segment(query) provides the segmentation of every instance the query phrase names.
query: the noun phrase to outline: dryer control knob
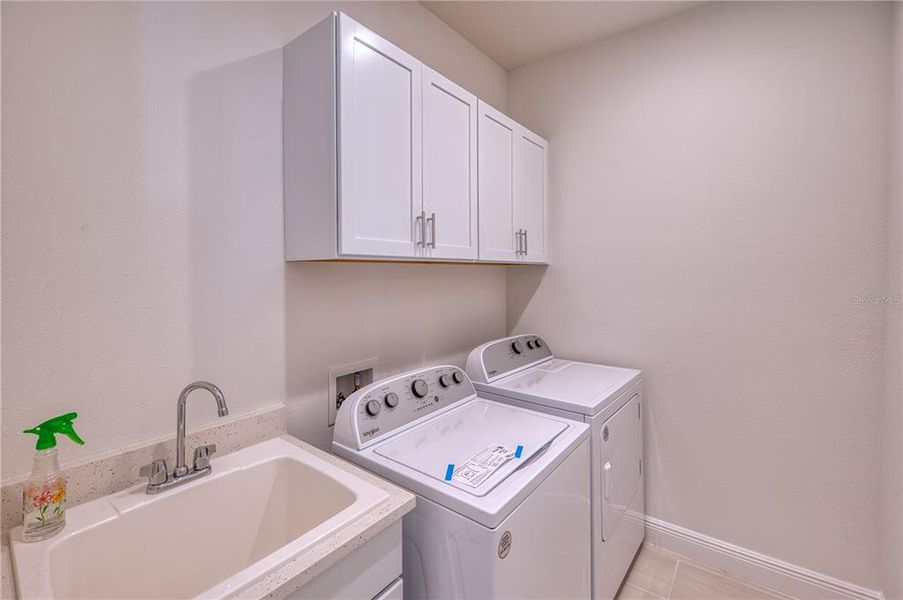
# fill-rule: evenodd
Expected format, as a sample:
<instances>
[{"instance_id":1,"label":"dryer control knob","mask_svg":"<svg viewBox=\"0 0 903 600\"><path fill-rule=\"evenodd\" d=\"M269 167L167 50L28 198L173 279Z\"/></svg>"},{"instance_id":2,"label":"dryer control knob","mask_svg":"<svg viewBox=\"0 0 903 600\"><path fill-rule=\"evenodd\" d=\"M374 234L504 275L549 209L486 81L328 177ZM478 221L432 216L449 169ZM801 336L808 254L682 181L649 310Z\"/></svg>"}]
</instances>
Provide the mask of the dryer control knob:
<instances>
[{"instance_id":1,"label":"dryer control knob","mask_svg":"<svg viewBox=\"0 0 903 600\"><path fill-rule=\"evenodd\" d=\"M393 408L397 406L399 402L399 399L397 394L393 392L389 392L384 399L385 403L389 408Z\"/></svg>"},{"instance_id":2,"label":"dryer control knob","mask_svg":"<svg viewBox=\"0 0 903 600\"><path fill-rule=\"evenodd\" d=\"M451 376L447 374L444 374L440 376L439 381L440 385L444 388L445 388L450 386L452 382Z\"/></svg>"},{"instance_id":3,"label":"dryer control knob","mask_svg":"<svg viewBox=\"0 0 903 600\"><path fill-rule=\"evenodd\" d=\"M532 350L533 349L536 347L534 341L532 340L528 340L527 343L527 347Z\"/></svg>"},{"instance_id":4,"label":"dryer control knob","mask_svg":"<svg viewBox=\"0 0 903 600\"><path fill-rule=\"evenodd\" d=\"M456 384L461 384L464 380L464 376L462 372L460 371L456 371L452 374L452 378Z\"/></svg>"},{"instance_id":5,"label":"dryer control knob","mask_svg":"<svg viewBox=\"0 0 903 600\"><path fill-rule=\"evenodd\" d=\"M426 382L422 379L417 379L412 383L411 388L412 392L417 398L421 398L425 397L428 392L428 387Z\"/></svg>"},{"instance_id":6,"label":"dryer control knob","mask_svg":"<svg viewBox=\"0 0 903 600\"><path fill-rule=\"evenodd\" d=\"M542 341L538 338L537 337L534 341L534 343L537 348L541 348L543 345Z\"/></svg>"},{"instance_id":7,"label":"dryer control knob","mask_svg":"<svg viewBox=\"0 0 903 600\"><path fill-rule=\"evenodd\" d=\"M515 354L520 354L523 352L524 348L523 349L523 344L518 340L519 341L514 341L511 345L511 349L513 350Z\"/></svg>"},{"instance_id":8,"label":"dryer control knob","mask_svg":"<svg viewBox=\"0 0 903 600\"><path fill-rule=\"evenodd\" d=\"M369 415L374 416L378 415L381 410L381 404L376 400L369 400L366 404L366 410Z\"/></svg>"}]
</instances>

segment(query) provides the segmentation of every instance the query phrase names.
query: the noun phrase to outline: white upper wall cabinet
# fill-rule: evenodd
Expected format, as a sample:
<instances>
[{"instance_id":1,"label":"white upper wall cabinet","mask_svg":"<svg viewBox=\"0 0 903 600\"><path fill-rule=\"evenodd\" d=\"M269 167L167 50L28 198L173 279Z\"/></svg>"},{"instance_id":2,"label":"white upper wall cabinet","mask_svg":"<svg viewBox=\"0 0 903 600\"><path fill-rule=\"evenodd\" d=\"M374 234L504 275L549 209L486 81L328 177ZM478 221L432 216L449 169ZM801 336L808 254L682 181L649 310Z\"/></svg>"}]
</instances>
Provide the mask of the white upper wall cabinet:
<instances>
[{"instance_id":1,"label":"white upper wall cabinet","mask_svg":"<svg viewBox=\"0 0 903 600\"><path fill-rule=\"evenodd\" d=\"M344 15L338 18L339 54L339 235L339 254L351 255L410 257L414 255L416 240L415 214L421 211L421 63L409 55Z\"/></svg>"},{"instance_id":2,"label":"white upper wall cabinet","mask_svg":"<svg viewBox=\"0 0 903 600\"><path fill-rule=\"evenodd\" d=\"M423 207L427 228L425 252L430 258L461 259L478 259L477 226L477 97L425 66L423 70L422 150L423 154Z\"/></svg>"},{"instance_id":3,"label":"white upper wall cabinet","mask_svg":"<svg viewBox=\"0 0 903 600\"><path fill-rule=\"evenodd\" d=\"M283 105L285 260L414 260L520 262L548 262L547 143L397 47L345 15L335 13L283 48Z\"/></svg>"},{"instance_id":4,"label":"white upper wall cabinet","mask_svg":"<svg viewBox=\"0 0 903 600\"><path fill-rule=\"evenodd\" d=\"M548 142L485 103L479 102L479 201L480 221L479 225L480 255L481 260L545 264L549 263L548 240L549 217L548 202Z\"/></svg>"},{"instance_id":5,"label":"white upper wall cabinet","mask_svg":"<svg viewBox=\"0 0 903 600\"><path fill-rule=\"evenodd\" d=\"M513 173L514 199L514 225L520 246L518 255L521 261L533 263L549 263L548 238L549 225L548 210L548 144L545 140L523 127L518 125L514 142L514 169Z\"/></svg>"},{"instance_id":6,"label":"white upper wall cabinet","mask_svg":"<svg viewBox=\"0 0 903 600\"><path fill-rule=\"evenodd\" d=\"M516 261L519 257L519 249L514 229L514 184L513 177L515 144L517 123L482 101L479 105L479 220L480 259L494 261Z\"/></svg>"}]
</instances>

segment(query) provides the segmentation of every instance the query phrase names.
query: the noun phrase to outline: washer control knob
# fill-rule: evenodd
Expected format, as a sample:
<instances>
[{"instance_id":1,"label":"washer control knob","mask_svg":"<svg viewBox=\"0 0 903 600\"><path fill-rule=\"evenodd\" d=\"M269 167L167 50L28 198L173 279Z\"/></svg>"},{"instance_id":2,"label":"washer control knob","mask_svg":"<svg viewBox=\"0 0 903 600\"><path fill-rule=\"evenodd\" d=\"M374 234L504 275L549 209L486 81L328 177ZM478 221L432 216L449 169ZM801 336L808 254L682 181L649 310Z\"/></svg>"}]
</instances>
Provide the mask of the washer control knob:
<instances>
[{"instance_id":1,"label":"washer control knob","mask_svg":"<svg viewBox=\"0 0 903 600\"><path fill-rule=\"evenodd\" d=\"M447 374L444 374L440 376L439 381L440 385L444 388L445 388L450 386L452 382L451 376Z\"/></svg>"},{"instance_id":2,"label":"washer control knob","mask_svg":"<svg viewBox=\"0 0 903 600\"><path fill-rule=\"evenodd\" d=\"M366 410L369 415L374 416L378 415L381 409L381 404L376 400L369 400L366 404Z\"/></svg>"},{"instance_id":3,"label":"washer control knob","mask_svg":"<svg viewBox=\"0 0 903 600\"><path fill-rule=\"evenodd\" d=\"M398 405L399 401L398 395L394 392L390 392L384 396L384 401L386 406L390 408L394 408Z\"/></svg>"},{"instance_id":4,"label":"washer control knob","mask_svg":"<svg viewBox=\"0 0 903 600\"><path fill-rule=\"evenodd\" d=\"M516 354L520 354L524 351L523 344L518 340L516 341L515 341L511 344L511 348L514 352Z\"/></svg>"},{"instance_id":5,"label":"washer control knob","mask_svg":"<svg viewBox=\"0 0 903 600\"><path fill-rule=\"evenodd\" d=\"M421 398L425 397L428 392L428 387L426 382L422 379L417 379L411 384L411 389L413 393L417 398Z\"/></svg>"},{"instance_id":6,"label":"washer control knob","mask_svg":"<svg viewBox=\"0 0 903 600\"><path fill-rule=\"evenodd\" d=\"M534 341L532 340L528 340L527 343L527 347L532 350L533 349L536 347Z\"/></svg>"},{"instance_id":7,"label":"washer control knob","mask_svg":"<svg viewBox=\"0 0 903 600\"><path fill-rule=\"evenodd\" d=\"M455 371L452 375L452 377L453 381L457 384L461 384L464 380L464 376L462 372L460 371Z\"/></svg>"},{"instance_id":8,"label":"washer control knob","mask_svg":"<svg viewBox=\"0 0 903 600\"><path fill-rule=\"evenodd\" d=\"M541 348L543 345L542 341L538 338L537 337L534 341L535 347L537 348Z\"/></svg>"}]
</instances>

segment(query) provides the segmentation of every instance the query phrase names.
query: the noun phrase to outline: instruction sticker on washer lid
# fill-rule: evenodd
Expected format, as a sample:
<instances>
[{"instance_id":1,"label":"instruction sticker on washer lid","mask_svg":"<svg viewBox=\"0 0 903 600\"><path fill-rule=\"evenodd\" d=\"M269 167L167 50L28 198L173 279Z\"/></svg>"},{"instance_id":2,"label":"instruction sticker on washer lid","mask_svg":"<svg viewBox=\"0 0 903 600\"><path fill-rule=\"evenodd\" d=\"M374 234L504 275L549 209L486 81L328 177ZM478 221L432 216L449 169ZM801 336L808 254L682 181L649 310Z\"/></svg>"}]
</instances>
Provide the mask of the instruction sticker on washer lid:
<instances>
[{"instance_id":1,"label":"instruction sticker on washer lid","mask_svg":"<svg viewBox=\"0 0 903 600\"><path fill-rule=\"evenodd\" d=\"M497 471L502 466L515 456L515 450L505 445L493 443L488 446L455 469L451 479L475 488L480 485Z\"/></svg>"}]
</instances>

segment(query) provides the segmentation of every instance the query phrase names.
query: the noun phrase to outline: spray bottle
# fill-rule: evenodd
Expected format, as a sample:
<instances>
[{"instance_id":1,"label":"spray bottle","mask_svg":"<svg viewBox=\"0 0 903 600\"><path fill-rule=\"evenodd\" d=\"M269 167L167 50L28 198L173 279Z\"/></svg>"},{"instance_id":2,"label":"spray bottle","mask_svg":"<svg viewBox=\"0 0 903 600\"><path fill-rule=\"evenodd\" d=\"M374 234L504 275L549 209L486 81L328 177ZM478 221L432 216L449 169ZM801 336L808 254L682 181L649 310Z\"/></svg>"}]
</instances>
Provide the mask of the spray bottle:
<instances>
[{"instance_id":1,"label":"spray bottle","mask_svg":"<svg viewBox=\"0 0 903 600\"><path fill-rule=\"evenodd\" d=\"M83 446L84 442L75 431L72 422L77 417L77 413L73 412L51 419L23 432L37 435L36 453L31 476L26 482L23 493L23 509L24 541L31 542L47 539L62 530L65 525L65 516L67 477L60 469L56 444L56 434L64 434L74 442Z\"/></svg>"}]
</instances>

